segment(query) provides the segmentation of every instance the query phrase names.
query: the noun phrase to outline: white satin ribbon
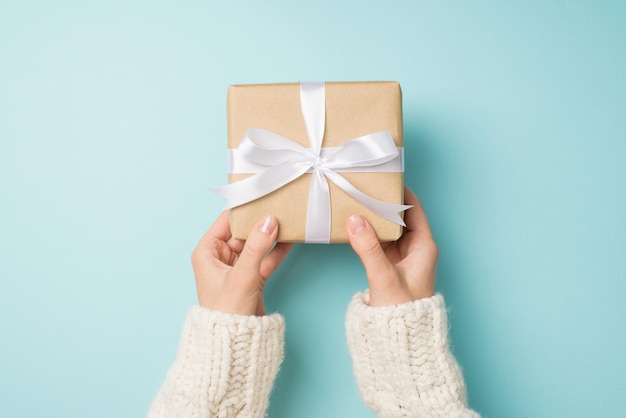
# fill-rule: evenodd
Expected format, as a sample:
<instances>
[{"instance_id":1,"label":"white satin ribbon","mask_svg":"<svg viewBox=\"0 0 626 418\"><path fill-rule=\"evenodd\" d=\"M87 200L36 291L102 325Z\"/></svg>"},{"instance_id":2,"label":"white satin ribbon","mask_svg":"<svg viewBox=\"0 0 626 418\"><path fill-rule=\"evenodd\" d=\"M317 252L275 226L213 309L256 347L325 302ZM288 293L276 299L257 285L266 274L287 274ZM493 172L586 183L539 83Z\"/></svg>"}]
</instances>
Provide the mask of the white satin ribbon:
<instances>
[{"instance_id":1,"label":"white satin ribbon","mask_svg":"<svg viewBox=\"0 0 626 418\"><path fill-rule=\"evenodd\" d=\"M230 174L244 174L257 173L265 170L267 166L264 161L257 163L249 159L247 155L238 148L228 149L228 165L227 169ZM397 147L398 155L391 160L387 162L371 166L347 166L335 170L342 173L347 172L366 172L370 173L395 172L404 172L404 147ZM324 160L329 158L331 154L337 152L337 148L327 147L321 149L320 157ZM307 173L312 173L314 168L310 167Z\"/></svg>"},{"instance_id":2,"label":"white satin ribbon","mask_svg":"<svg viewBox=\"0 0 626 418\"><path fill-rule=\"evenodd\" d=\"M212 189L216 193L227 198L226 209L237 207L271 193L308 172L312 172L306 222L305 242L316 243L330 243L331 217L331 208L328 179L377 215L394 223L405 226L404 222L398 213L406 210L412 206L394 204L373 198L361 192L337 172L344 171L383 171L403 171L403 154L396 146L389 131L376 132L351 140L336 148L322 148L325 125L325 83L301 82L300 87L301 105L311 148L306 148L291 140L274 132L256 128L248 129L237 149L231 151L231 172L247 172L242 170L253 168L254 175L240 181Z\"/></svg>"}]
</instances>

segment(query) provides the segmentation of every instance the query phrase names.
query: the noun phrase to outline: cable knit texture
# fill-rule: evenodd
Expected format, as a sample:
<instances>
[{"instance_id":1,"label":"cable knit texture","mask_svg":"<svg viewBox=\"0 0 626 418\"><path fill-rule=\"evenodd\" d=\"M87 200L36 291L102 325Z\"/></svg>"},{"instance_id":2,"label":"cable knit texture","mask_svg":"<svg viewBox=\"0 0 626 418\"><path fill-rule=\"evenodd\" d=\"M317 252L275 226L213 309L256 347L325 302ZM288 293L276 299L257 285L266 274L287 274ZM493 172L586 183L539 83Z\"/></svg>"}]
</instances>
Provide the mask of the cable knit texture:
<instances>
[{"instance_id":1,"label":"cable knit texture","mask_svg":"<svg viewBox=\"0 0 626 418\"><path fill-rule=\"evenodd\" d=\"M189 311L184 324L178 355L157 397L153 402L148 417L153 418L167 418L190 417L197 418L264 417L273 383L283 358L284 334L284 319L278 314L258 317L228 314L196 306Z\"/></svg>"},{"instance_id":2,"label":"cable knit texture","mask_svg":"<svg viewBox=\"0 0 626 418\"><path fill-rule=\"evenodd\" d=\"M347 337L355 374L361 395L367 405L383 418L420 417L478 417L479 415L467 408L465 388L460 368L449 350L447 338L448 333L446 312L443 297L439 295L396 306L372 307L368 305L369 293L356 294L349 306L346 321Z\"/></svg>"}]
</instances>

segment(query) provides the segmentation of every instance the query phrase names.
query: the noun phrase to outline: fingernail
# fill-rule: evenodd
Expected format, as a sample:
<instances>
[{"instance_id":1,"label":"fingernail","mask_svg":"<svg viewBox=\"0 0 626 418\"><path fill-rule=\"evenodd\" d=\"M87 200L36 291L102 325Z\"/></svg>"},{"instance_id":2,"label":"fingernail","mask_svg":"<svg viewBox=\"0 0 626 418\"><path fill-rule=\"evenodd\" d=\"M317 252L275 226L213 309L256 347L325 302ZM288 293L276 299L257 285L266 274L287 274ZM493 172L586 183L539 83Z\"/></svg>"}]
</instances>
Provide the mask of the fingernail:
<instances>
[{"instance_id":1,"label":"fingernail","mask_svg":"<svg viewBox=\"0 0 626 418\"><path fill-rule=\"evenodd\" d=\"M277 224L277 222L275 218L271 216L266 216L262 221L260 225L260 229L264 234L269 235L273 234L276 228Z\"/></svg>"},{"instance_id":2,"label":"fingernail","mask_svg":"<svg viewBox=\"0 0 626 418\"><path fill-rule=\"evenodd\" d=\"M364 230L366 226L364 219L361 216L357 215L353 215L349 217L348 225L349 231L350 229L351 234L355 235L358 234Z\"/></svg>"}]
</instances>

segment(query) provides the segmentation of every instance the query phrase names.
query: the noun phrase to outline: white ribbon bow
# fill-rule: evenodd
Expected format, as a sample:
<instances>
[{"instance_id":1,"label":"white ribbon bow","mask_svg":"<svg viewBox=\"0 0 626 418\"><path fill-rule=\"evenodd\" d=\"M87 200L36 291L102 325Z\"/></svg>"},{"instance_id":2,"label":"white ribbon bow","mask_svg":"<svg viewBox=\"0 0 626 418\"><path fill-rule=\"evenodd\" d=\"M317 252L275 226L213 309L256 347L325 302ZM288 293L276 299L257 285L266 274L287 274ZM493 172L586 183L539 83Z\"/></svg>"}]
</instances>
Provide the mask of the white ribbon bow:
<instances>
[{"instance_id":1,"label":"white ribbon bow","mask_svg":"<svg viewBox=\"0 0 626 418\"><path fill-rule=\"evenodd\" d=\"M233 208L257 199L278 189L308 172L312 172L306 221L305 242L318 243L330 243L331 221L331 209L328 179L378 216L405 227L404 222L398 213L409 209L411 205L398 205L372 198L358 190L341 175L337 171L380 171L402 171L402 156L398 150L389 131L382 131L370 134L351 140L336 148L322 148L325 125L325 83L301 82L300 87L301 105L311 148L306 148L291 140L271 131L253 128L247 131L236 150L231 155L231 166L259 167L261 169L255 175L234 183L212 189L212 191L228 199L225 209ZM388 168L390 164L395 167Z\"/></svg>"}]
</instances>

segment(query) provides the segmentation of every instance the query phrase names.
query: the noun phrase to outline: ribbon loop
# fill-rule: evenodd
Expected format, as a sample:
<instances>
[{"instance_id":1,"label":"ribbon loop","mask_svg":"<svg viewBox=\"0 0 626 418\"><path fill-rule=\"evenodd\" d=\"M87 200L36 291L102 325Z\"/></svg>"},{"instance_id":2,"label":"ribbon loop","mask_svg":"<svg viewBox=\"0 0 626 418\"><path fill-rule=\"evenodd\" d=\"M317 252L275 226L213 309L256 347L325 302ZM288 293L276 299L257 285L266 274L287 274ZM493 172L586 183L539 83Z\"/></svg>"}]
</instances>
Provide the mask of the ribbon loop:
<instances>
[{"instance_id":1,"label":"ribbon loop","mask_svg":"<svg viewBox=\"0 0 626 418\"><path fill-rule=\"evenodd\" d=\"M310 150L287 138L271 131L262 129L251 129L246 132L237 149L241 155L240 157L256 164L269 167L295 160L305 160L308 158L314 161L314 156Z\"/></svg>"},{"instance_id":2,"label":"ribbon loop","mask_svg":"<svg viewBox=\"0 0 626 418\"><path fill-rule=\"evenodd\" d=\"M329 168L338 169L353 167L366 167L379 165L391 161L400 154L389 131L381 131L375 133L366 135L347 142L335 149L324 159Z\"/></svg>"},{"instance_id":3,"label":"ribbon loop","mask_svg":"<svg viewBox=\"0 0 626 418\"><path fill-rule=\"evenodd\" d=\"M243 180L212 189L216 193L227 198L226 210L250 202L277 190L307 172L312 172L307 210L305 242L330 243L331 223L331 206L328 179L378 216L400 225L406 226L399 214L412 206L394 204L373 198L360 191L344 178L337 171L402 171L402 156L388 130L377 132L353 139L336 148L322 148L325 125L325 83L302 82L300 86L301 106L311 148L306 148L287 138L269 130L254 128L247 131L237 148L231 154L231 172L250 172L256 174Z\"/></svg>"}]
</instances>

